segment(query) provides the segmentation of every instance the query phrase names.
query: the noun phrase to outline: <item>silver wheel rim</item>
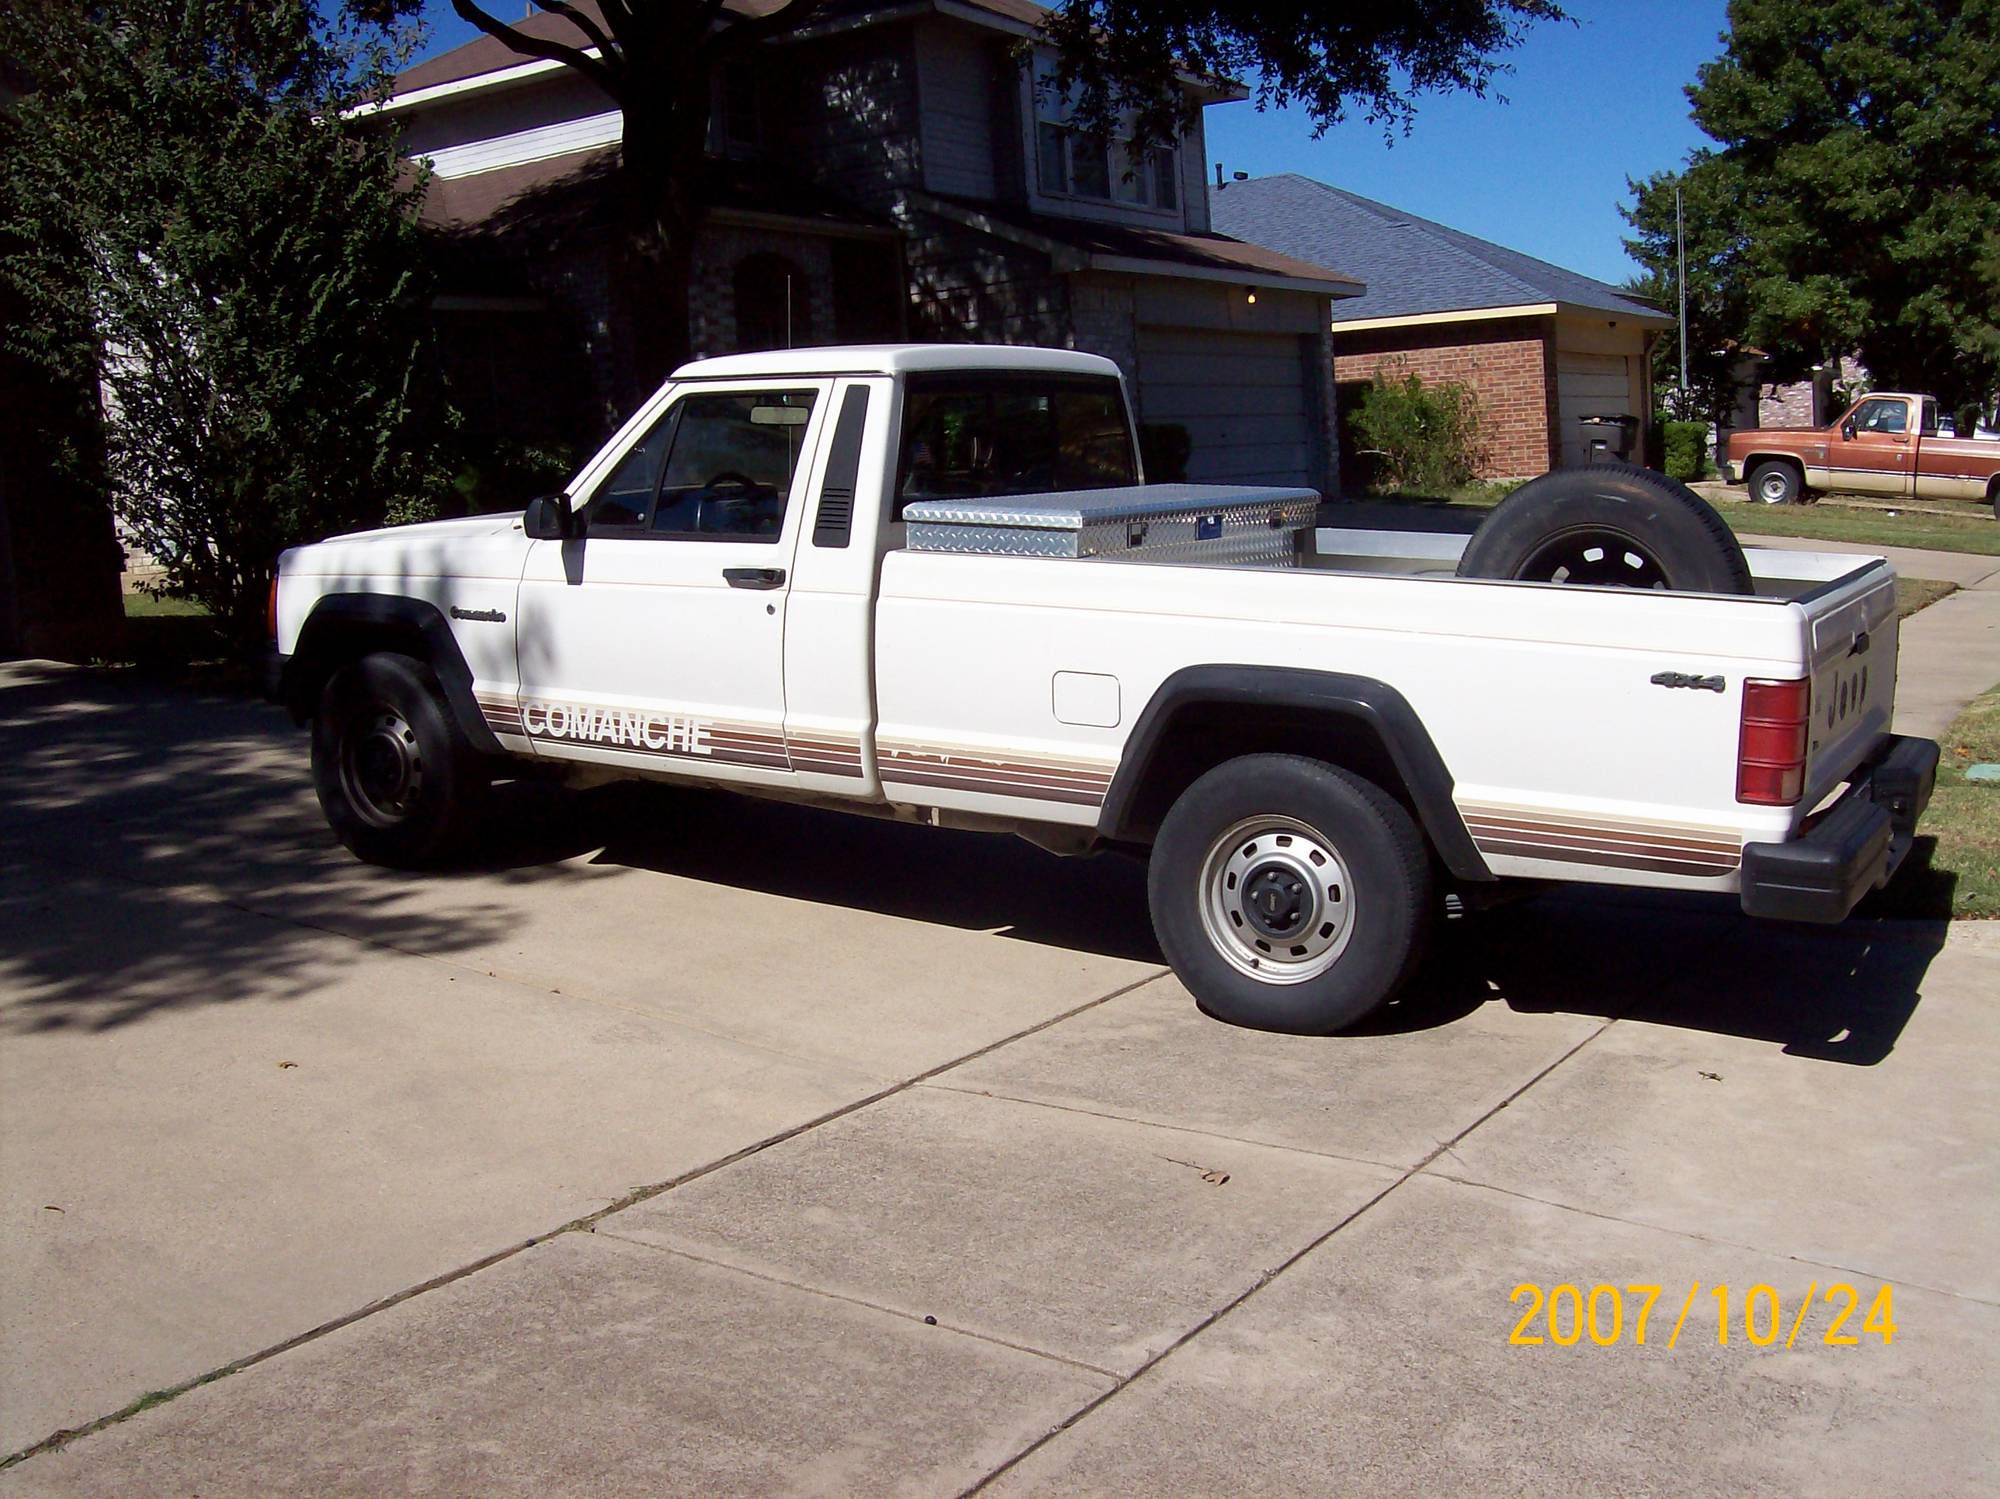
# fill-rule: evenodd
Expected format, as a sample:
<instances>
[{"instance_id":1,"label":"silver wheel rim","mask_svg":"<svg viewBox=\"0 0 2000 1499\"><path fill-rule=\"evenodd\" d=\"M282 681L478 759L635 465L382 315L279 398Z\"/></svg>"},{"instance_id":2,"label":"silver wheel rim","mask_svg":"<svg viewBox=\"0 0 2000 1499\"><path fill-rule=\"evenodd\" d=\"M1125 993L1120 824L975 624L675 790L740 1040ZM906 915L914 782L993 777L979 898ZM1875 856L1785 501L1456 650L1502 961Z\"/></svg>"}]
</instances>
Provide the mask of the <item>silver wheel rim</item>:
<instances>
[{"instance_id":1,"label":"silver wheel rim","mask_svg":"<svg viewBox=\"0 0 2000 1499\"><path fill-rule=\"evenodd\" d=\"M1784 476L1776 474L1769 474L1764 477L1759 486L1759 497L1765 504L1778 504L1787 501L1788 487Z\"/></svg>"},{"instance_id":2,"label":"silver wheel rim","mask_svg":"<svg viewBox=\"0 0 2000 1499\"><path fill-rule=\"evenodd\" d=\"M1213 840L1200 868L1198 900L1205 932L1214 948L1240 972L1265 984L1296 984L1316 978L1331 969L1347 947L1354 927L1354 897L1349 876L1333 842L1305 823L1287 816L1268 814L1239 821Z\"/></svg>"}]
</instances>

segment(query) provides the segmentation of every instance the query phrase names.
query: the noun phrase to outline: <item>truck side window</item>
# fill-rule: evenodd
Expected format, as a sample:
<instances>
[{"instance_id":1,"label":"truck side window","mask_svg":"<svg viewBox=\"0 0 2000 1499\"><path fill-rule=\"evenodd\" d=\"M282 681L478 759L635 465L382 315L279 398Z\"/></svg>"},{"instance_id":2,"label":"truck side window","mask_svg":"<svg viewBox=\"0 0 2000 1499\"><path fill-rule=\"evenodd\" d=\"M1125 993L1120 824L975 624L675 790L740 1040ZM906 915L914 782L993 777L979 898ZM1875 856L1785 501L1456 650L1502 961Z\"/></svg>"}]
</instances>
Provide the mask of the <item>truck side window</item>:
<instances>
[{"instance_id":1,"label":"truck side window","mask_svg":"<svg viewBox=\"0 0 2000 1499\"><path fill-rule=\"evenodd\" d=\"M1900 434L1907 430L1907 404L1900 400L1879 399L1864 402L1857 413L1856 426L1858 431Z\"/></svg>"},{"instance_id":2,"label":"truck side window","mask_svg":"<svg viewBox=\"0 0 2000 1499\"><path fill-rule=\"evenodd\" d=\"M984 497L1094 489L1136 483L1136 463L1122 395L1116 379L1097 377L991 377L957 374L938 377L913 376L908 379L894 520L900 519L905 504L921 499Z\"/></svg>"},{"instance_id":3,"label":"truck side window","mask_svg":"<svg viewBox=\"0 0 2000 1499\"><path fill-rule=\"evenodd\" d=\"M811 390L694 393L677 402L596 493L588 511L587 534L607 531L671 538L727 538L775 543L781 533L790 489L817 393Z\"/></svg>"}]
</instances>

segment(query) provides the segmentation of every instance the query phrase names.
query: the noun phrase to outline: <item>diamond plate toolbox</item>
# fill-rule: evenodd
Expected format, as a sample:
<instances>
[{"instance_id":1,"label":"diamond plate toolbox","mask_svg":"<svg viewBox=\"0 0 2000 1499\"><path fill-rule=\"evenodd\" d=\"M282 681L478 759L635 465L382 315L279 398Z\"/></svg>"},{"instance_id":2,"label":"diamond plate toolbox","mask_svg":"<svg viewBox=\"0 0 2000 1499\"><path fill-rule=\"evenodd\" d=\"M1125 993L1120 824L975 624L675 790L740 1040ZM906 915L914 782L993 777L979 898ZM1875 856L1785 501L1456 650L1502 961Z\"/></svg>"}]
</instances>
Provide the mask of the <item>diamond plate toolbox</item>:
<instances>
[{"instance_id":1,"label":"diamond plate toolbox","mask_svg":"<svg viewBox=\"0 0 2000 1499\"><path fill-rule=\"evenodd\" d=\"M916 501L906 505L907 545L911 550L1217 566L1284 565L1294 560L1301 535L1313 525L1319 495L1304 488L1182 484L1157 484L1060 493Z\"/></svg>"}]
</instances>

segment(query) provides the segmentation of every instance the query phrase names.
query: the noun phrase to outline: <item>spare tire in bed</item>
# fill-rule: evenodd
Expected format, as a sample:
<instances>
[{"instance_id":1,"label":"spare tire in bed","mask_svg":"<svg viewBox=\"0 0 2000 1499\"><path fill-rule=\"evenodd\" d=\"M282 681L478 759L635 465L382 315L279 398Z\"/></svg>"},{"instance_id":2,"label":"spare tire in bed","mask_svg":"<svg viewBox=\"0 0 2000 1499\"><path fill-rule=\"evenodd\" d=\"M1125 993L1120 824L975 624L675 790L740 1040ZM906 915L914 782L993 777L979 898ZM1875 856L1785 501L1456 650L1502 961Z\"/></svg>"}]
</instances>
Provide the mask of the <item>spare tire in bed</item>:
<instances>
[{"instance_id":1,"label":"spare tire in bed","mask_svg":"<svg viewBox=\"0 0 2000 1499\"><path fill-rule=\"evenodd\" d=\"M1688 487L1651 470L1624 463L1605 463L1549 473L1522 486L1498 505L1471 538L1456 570L1459 577L1554 582L1592 586L1617 586L1745 595L1754 589L1742 548L1716 510Z\"/></svg>"}]
</instances>

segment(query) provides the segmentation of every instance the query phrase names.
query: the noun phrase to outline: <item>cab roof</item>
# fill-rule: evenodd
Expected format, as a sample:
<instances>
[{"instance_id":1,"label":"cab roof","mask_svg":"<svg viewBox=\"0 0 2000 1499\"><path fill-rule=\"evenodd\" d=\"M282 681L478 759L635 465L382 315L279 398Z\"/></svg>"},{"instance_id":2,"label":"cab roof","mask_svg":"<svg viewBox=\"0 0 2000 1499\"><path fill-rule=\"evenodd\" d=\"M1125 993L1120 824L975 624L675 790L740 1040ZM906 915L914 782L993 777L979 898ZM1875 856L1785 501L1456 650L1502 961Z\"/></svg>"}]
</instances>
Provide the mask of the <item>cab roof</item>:
<instances>
[{"instance_id":1,"label":"cab roof","mask_svg":"<svg viewBox=\"0 0 2000 1499\"><path fill-rule=\"evenodd\" d=\"M819 347L728 355L692 361L673 371L674 381L696 380L849 375L894 375L927 371L1036 371L1070 375L1119 376L1118 366L1107 357L1067 350L1020 346L955 344L885 344Z\"/></svg>"}]
</instances>

